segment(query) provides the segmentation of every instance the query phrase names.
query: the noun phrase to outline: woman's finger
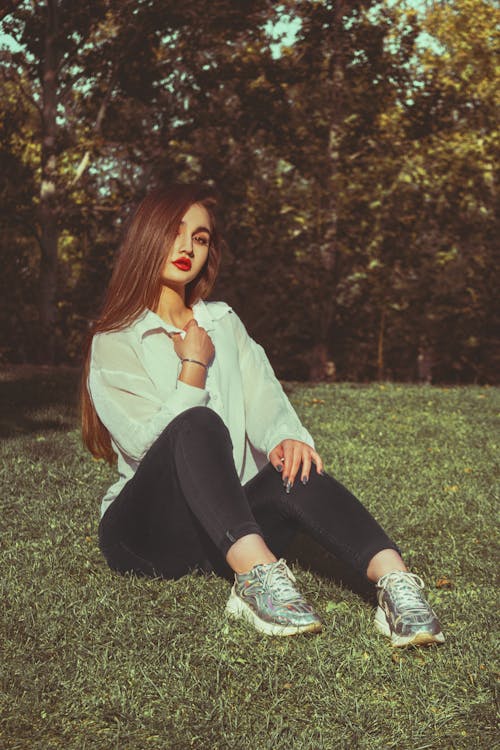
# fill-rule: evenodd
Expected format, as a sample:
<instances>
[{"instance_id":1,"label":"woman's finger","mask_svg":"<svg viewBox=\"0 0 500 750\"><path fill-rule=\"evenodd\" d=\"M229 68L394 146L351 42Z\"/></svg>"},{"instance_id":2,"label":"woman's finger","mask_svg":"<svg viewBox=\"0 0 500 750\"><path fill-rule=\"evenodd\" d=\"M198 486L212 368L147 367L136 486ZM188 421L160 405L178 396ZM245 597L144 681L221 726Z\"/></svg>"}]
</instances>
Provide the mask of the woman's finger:
<instances>
[{"instance_id":1,"label":"woman's finger","mask_svg":"<svg viewBox=\"0 0 500 750\"><path fill-rule=\"evenodd\" d=\"M315 464L317 473L324 474L323 464L322 460L318 453L308 445L299 441L291 440L285 440L270 453L270 460L277 469L278 458L282 461L283 484L287 493L291 491L299 470L301 467L300 478L305 485L310 477L311 463Z\"/></svg>"},{"instance_id":2,"label":"woman's finger","mask_svg":"<svg viewBox=\"0 0 500 750\"><path fill-rule=\"evenodd\" d=\"M301 474L301 481L304 485L308 483L311 466L311 452L309 448L303 452Z\"/></svg>"},{"instance_id":3,"label":"woman's finger","mask_svg":"<svg viewBox=\"0 0 500 750\"><path fill-rule=\"evenodd\" d=\"M314 461L316 468L317 473L322 474L324 473L323 461L322 460L318 453L317 454L314 450L311 455L313 461Z\"/></svg>"},{"instance_id":4,"label":"woman's finger","mask_svg":"<svg viewBox=\"0 0 500 750\"><path fill-rule=\"evenodd\" d=\"M283 450L282 444L279 444L270 452L269 457L269 461L280 474L283 470L283 463L284 459Z\"/></svg>"},{"instance_id":5,"label":"woman's finger","mask_svg":"<svg viewBox=\"0 0 500 750\"><path fill-rule=\"evenodd\" d=\"M282 442L283 450L283 483L286 487L290 479L290 473L292 469L293 459L293 441L289 440L285 440Z\"/></svg>"},{"instance_id":6,"label":"woman's finger","mask_svg":"<svg viewBox=\"0 0 500 750\"><path fill-rule=\"evenodd\" d=\"M302 457L303 447L301 443L295 442L293 444L293 453L292 458L291 465L288 476L288 482L286 488L287 493L289 493L294 484L297 473L300 467L302 461Z\"/></svg>"}]
</instances>

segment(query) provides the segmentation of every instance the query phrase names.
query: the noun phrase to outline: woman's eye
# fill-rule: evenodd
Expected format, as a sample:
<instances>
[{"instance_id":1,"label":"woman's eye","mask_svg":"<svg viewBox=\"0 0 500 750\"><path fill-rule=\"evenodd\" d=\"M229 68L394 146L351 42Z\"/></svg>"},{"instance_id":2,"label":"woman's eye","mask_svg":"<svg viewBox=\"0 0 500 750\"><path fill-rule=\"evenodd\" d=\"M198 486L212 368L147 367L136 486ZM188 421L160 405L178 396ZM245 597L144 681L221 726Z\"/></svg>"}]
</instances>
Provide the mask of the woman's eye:
<instances>
[{"instance_id":1,"label":"woman's eye","mask_svg":"<svg viewBox=\"0 0 500 750\"><path fill-rule=\"evenodd\" d=\"M195 242L204 246L208 246L209 244L209 238L205 236L201 235L198 235L193 238Z\"/></svg>"}]
</instances>

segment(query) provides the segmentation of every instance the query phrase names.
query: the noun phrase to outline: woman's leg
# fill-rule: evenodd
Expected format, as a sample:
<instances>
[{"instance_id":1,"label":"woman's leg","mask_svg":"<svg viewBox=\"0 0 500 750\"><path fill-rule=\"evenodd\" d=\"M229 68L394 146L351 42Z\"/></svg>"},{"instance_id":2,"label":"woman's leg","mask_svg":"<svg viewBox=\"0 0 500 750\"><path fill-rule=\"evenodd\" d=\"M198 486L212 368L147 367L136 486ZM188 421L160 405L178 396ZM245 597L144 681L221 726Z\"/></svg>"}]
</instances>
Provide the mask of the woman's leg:
<instances>
[{"instance_id":1,"label":"woman's leg","mask_svg":"<svg viewBox=\"0 0 500 750\"><path fill-rule=\"evenodd\" d=\"M305 531L317 540L324 548L352 566L357 571L375 581L387 571L397 569L405 570L398 548L368 511L353 494L331 476L317 474L314 467L310 474L309 482L305 485L297 481L289 494L285 492L280 474L269 464L244 486L254 517L261 527L266 540L273 551L273 538L293 528Z\"/></svg>"},{"instance_id":2,"label":"woman's leg","mask_svg":"<svg viewBox=\"0 0 500 750\"><path fill-rule=\"evenodd\" d=\"M239 572L275 559L263 541L261 531L253 516L235 469L229 433L221 419L210 409L201 407L188 410L172 421L149 450L135 474L106 512L101 521L99 531L101 549L111 567L120 572L130 571L151 576L177 578L196 568L227 574L229 569L225 559L227 554L230 565Z\"/></svg>"},{"instance_id":3,"label":"woman's leg","mask_svg":"<svg viewBox=\"0 0 500 750\"><path fill-rule=\"evenodd\" d=\"M262 632L283 635L322 629L320 620L294 586L294 578L283 561L275 561L273 554L297 525L308 531L329 549L365 574L371 561L395 553L396 547L355 497L333 479L313 472L308 485L297 484L290 494L285 493L280 477L270 465L242 489L236 473L229 434L221 419L210 408L189 409L173 420L147 453L136 473L104 515L99 530L101 548L110 566L120 572L133 572L176 579L194 568L224 572L226 557L236 571L235 581L227 609L231 614L248 619ZM391 574L383 579L379 599L394 620L404 621L404 613L400 616L399 604L411 606L413 614L419 595L418 586ZM397 634L388 626L389 616L382 613L378 626L399 646L414 641L414 624L410 636ZM417 636L439 641L440 634L422 633L419 623Z\"/></svg>"},{"instance_id":4,"label":"woman's leg","mask_svg":"<svg viewBox=\"0 0 500 750\"><path fill-rule=\"evenodd\" d=\"M225 557L236 574L227 612L248 619L262 632L279 635L321 630L321 621L294 586L294 578L283 561L277 561L264 542L235 469L229 433L222 421L212 410L201 407L187 410L170 424L147 453L135 475L106 512L100 524L100 546L111 568L121 572L133 572L176 579L196 567L223 574L230 570Z\"/></svg>"},{"instance_id":5,"label":"woman's leg","mask_svg":"<svg viewBox=\"0 0 500 750\"><path fill-rule=\"evenodd\" d=\"M269 463L244 488L254 516L271 551L280 555L297 529L302 529L310 533L327 549L346 561L365 575L372 559L400 558L395 545L359 501L333 478L319 475L314 471L307 486L301 485L289 494L285 492L281 477ZM261 632L278 635L287 635L305 631L316 632L321 629L321 623L314 611L293 588L294 579L284 561L280 560L265 566L258 565L250 572L235 576L235 583L226 609L230 615L247 618ZM275 607L282 618L294 616L291 625L276 622ZM269 592L276 593L277 606L272 596L268 606Z\"/></svg>"},{"instance_id":6,"label":"woman's leg","mask_svg":"<svg viewBox=\"0 0 500 750\"><path fill-rule=\"evenodd\" d=\"M421 645L444 642L439 621L423 595L424 582L417 576L408 572L396 546L371 515L348 490L330 476L311 472L308 484L304 486L299 481L288 495L285 491L281 478L269 463L245 488L254 514L273 548L273 538L281 528L287 530L291 522L310 534L328 550L345 561L376 584L378 604L375 620L376 629L390 638L394 646Z\"/></svg>"}]
</instances>

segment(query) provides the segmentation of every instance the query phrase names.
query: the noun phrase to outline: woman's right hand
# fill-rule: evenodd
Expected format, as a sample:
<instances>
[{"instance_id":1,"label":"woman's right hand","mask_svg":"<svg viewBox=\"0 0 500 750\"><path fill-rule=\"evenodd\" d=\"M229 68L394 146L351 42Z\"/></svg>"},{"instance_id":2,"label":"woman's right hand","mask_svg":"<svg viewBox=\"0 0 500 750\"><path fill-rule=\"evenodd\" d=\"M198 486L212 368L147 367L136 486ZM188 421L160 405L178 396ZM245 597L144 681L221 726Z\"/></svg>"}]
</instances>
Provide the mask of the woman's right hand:
<instances>
[{"instance_id":1,"label":"woman's right hand","mask_svg":"<svg viewBox=\"0 0 500 750\"><path fill-rule=\"evenodd\" d=\"M211 339L207 332L204 328L199 327L196 321L193 318L185 327L186 334L183 339L180 334L172 334L174 349L180 359L187 358L196 360L206 365L210 364L215 354L215 349Z\"/></svg>"}]
</instances>

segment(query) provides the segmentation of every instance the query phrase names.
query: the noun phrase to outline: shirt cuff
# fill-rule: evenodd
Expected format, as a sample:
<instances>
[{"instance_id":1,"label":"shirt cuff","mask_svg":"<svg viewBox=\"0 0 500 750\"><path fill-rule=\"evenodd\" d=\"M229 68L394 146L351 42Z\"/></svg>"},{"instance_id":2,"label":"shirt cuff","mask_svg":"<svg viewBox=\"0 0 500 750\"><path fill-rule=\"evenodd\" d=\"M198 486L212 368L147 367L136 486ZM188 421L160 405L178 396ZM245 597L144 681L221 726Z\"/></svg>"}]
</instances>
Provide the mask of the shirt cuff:
<instances>
[{"instance_id":1,"label":"shirt cuff","mask_svg":"<svg viewBox=\"0 0 500 750\"><path fill-rule=\"evenodd\" d=\"M182 410L198 406L204 406L208 403L209 397L209 392L205 389L190 385L178 379L176 387L177 393L177 402L179 406L184 407Z\"/></svg>"}]
</instances>

